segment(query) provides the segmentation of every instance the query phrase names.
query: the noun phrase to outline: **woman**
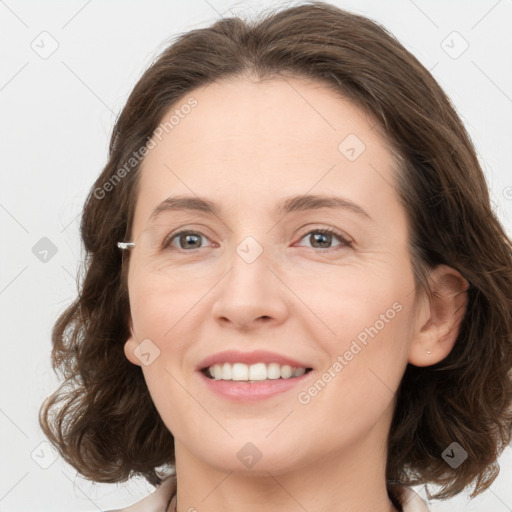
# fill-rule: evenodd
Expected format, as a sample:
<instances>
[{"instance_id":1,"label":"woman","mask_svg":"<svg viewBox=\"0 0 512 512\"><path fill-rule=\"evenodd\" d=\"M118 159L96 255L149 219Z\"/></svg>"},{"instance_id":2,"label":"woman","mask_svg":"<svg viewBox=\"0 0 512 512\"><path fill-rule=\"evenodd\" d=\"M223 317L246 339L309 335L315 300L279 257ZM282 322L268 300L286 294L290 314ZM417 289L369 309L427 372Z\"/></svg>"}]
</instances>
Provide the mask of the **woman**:
<instances>
[{"instance_id":1,"label":"woman","mask_svg":"<svg viewBox=\"0 0 512 512\"><path fill-rule=\"evenodd\" d=\"M64 458L89 480L118 483L138 474L159 487L151 496L125 511L330 510L415 511L428 510L408 486L429 483L442 486L435 498L447 499L474 483L473 497L487 488L497 475L497 457L511 439L512 246L491 208L486 183L470 139L446 95L425 68L377 23L321 2L310 2L247 23L234 17L185 34L163 52L137 83L113 130L108 163L91 190L82 215L82 237L89 259L79 298L60 316L53 333L53 361L67 379L41 409L41 426Z\"/></svg>"}]
</instances>

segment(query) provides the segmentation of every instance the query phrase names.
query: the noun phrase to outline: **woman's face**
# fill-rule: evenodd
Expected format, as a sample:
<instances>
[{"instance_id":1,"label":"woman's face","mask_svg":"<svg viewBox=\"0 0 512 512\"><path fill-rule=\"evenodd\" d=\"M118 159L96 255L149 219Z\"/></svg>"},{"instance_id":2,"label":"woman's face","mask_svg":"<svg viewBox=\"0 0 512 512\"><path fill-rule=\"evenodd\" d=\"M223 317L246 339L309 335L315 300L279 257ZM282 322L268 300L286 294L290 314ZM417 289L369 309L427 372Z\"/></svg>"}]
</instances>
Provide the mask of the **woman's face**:
<instances>
[{"instance_id":1,"label":"woman's face","mask_svg":"<svg viewBox=\"0 0 512 512\"><path fill-rule=\"evenodd\" d=\"M407 218L393 183L394 160L372 118L317 83L296 79L266 81L219 81L182 99L162 121L173 120L153 138L152 148L143 162L132 234L136 246L130 254L129 289L133 336L126 342L125 353L131 362L140 365L156 408L176 440L176 453L224 471L271 471L274 475L294 467L310 466L322 458L357 452L358 456L383 457L396 392L408 360L411 341L420 323L409 250ZM213 214L201 201L215 205ZM210 379L208 366L216 378Z\"/></svg>"}]
</instances>

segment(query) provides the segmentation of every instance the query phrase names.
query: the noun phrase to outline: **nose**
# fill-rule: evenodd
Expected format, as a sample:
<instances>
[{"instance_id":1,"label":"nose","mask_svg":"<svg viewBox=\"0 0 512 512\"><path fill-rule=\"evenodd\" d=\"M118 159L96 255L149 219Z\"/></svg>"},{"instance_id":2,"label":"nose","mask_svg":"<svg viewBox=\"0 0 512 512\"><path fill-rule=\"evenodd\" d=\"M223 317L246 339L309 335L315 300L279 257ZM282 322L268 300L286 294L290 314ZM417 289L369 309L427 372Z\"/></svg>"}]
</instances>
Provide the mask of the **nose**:
<instances>
[{"instance_id":1,"label":"nose","mask_svg":"<svg viewBox=\"0 0 512 512\"><path fill-rule=\"evenodd\" d=\"M219 284L217 288L217 297L212 310L215 320L225 327L230 326L239 330L247 331L264 326L276 326L285 321L289 310L287 302L290 298L286 293L286 287L279 275L279 271L272 267L264 251L257 259L251 262L246 261L235 252L231 261L231 268Z\"/></svg>"}]
</instances>

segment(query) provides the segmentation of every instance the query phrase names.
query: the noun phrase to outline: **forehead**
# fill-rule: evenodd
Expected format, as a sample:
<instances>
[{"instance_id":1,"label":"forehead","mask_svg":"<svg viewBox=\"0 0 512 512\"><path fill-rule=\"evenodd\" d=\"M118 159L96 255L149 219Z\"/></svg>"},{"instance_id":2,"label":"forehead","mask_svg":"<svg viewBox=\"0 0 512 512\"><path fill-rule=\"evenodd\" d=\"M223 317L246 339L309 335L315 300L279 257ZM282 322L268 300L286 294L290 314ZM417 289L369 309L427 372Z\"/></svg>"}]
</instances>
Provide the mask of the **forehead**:
<instances>
[{"instance_id":1,"label":"forehead","mask_svg":"<svg viewBox=\"0 0 512 512\"><path fill-rule=\"evenodd\" d=\"M257 157L257 162L282 157L325 159L340 158L339 144L346 135L352 134L354 142L357 138L375 147L386 142L378 133L379 126L367 113L323 84L304 79L290 78L276 79L261 82L239 79L216 82L192 92L171 108L163 118L163 124L173 111L177 111L192 97L198 103L189 113L174 119L175 125L164 135L165 147L153 153L155 157L164 153L172 157L171 151L180 150L179 159L201 159L203 155L214 156L226 160L246 157L251 154ZM198 146L202 152L197 153Z\"/></svg>"},{"instance_id":2,"label":"forehead","mask_svg":"<svg viewBox=\"0 0 512 512\"><path fill-rule=\"evenodd\" d=\"M375 203L397 198L393 185L394 163L393 155L375 120L361 109L320 83L296 78L280 78L261 82L249 80L223 80L193 91L170 108L163 118L159 137L153 137L155 145L142 164L136 215L148 219L153 209L171 194L183 194L214 197L226 205L258 203L262 208L278 197L309 193L332 193L335 189L361 202L361 192L373 193Z\"/></svg>"}]
</instances>

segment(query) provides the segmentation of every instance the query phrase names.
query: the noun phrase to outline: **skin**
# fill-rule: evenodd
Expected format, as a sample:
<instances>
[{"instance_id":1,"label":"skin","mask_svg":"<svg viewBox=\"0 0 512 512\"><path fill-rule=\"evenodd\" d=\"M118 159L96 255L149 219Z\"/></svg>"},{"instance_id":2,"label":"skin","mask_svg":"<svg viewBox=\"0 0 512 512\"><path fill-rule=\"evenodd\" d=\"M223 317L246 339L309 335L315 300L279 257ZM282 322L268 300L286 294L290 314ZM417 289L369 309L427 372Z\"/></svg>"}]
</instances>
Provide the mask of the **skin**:
<instances>
[{"instance_id":1,"label":"skin","mask_svg":"<svg viewBox=\"0 0 512 512\"><path fill-rule=\"evenodd\" d=\"M175 438L178 499L177 512L194 508L201 511L269 510L292 511L394 511L385 487L386 442L395 403L395 394L408 362L423 367L444 359L453 346L466 301L466 282L455 270L442 265L431 272L431 286L437 293L430 299L416 289L411 265L407 215L393 186L394 157L373 119L353 104L317 83L298 78L274 79L262 82L247 78L216 82L191 94L199 104L151 149L143 163L132 232L136 247L130 252L129 285L132 335L125 343L126 358L142 368L150 393L162 419ZM207 356L228 349L247 351L264 349L307 362L313 369L298 387L268 399L250 402L233 402L212 393L200 378L196 366ZM348 350L358 334L377 322L395 303L402 308L378 332L308 404L299 402L298 393L306 391ZM286 197L305 194L337 194L364 208L370 219L347 209L298 211L277 217L273 208ZM179 194L206 197L222 206L218 216L189 211L163 213L153 224L148 221L152 212L166 197ZM195 255L175 238L171 248L161 249L158 244L183 228L201 234ZM365 144L365 150L352 162L337 147L351 133ZM235 251L246 237L251 235L264 251L250 264ZM311 230L331 227L353 242L348 246L335 236L324 246L315 243ZM249 441L263 456L251 469L242 464L236 454ZM140 343L147 338L159 355L144 366L135 354Z\"/></svg>"}]
</instances>

